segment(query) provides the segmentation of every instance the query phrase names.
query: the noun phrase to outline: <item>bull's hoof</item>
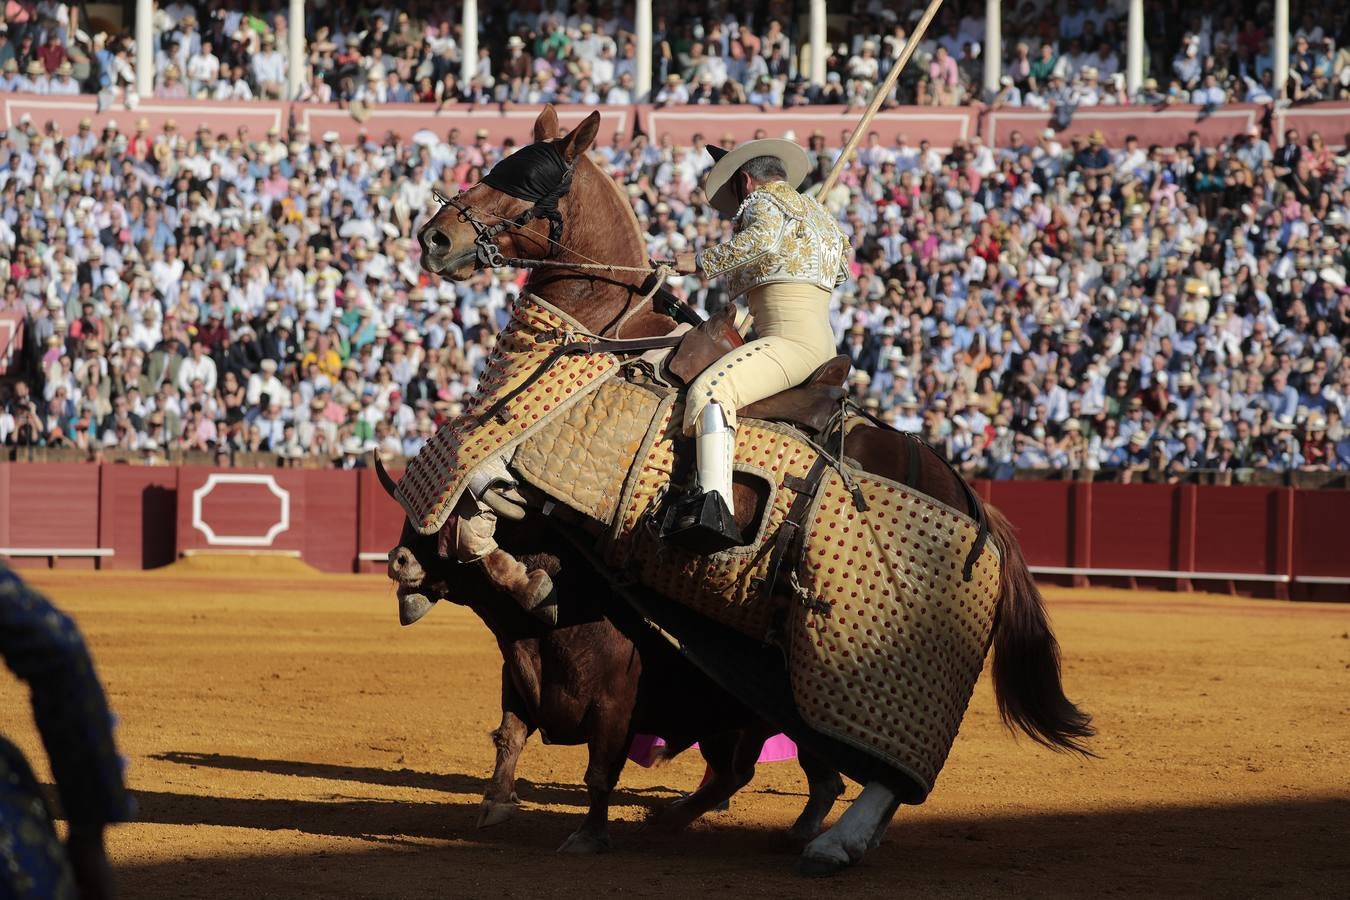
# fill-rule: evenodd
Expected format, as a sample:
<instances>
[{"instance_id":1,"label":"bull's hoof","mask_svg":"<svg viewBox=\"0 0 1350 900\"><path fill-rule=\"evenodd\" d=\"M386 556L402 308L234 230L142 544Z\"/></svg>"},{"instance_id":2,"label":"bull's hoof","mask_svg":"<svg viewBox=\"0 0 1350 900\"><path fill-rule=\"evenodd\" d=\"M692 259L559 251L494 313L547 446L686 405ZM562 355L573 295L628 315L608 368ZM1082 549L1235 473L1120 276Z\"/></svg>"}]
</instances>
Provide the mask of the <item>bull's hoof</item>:
<instances>
[{"instance_id":1,"label":"bull's hoof","mask_svg":"<svg viewBox=\"0 0 1350 900\"><path fill-rule=\"evenodd\" d=\"M551 628L557 627L559 620L559 609L556 591L542 602L531 610L531 615Z\"/></svg>"},{"instance_id":2,"label":"bull's hoof","mask_svg":"<svg viewBox=\"0 0 1350 900\"><path fill-rule=\"evenodd\" d=\"M527 608L532 610L537 608L551 599L556 599L556 591L552 580L548 573L539 568L529 572L526 584L522 591L521 601Z\"/></svg>"},{"instance_id":3,"label":"bull's hoof","mask_svg":"<svg viewBox=\"0 0 1350 900\"><path fill-rule=\"evenodd\" d=\"M485 799L481 804L476 826L481 829L491 827L507 821L514 815L518 808L518 803L513 801L507 802L490 801Z\"/></svg>"},{"instance_id":4,"label":"bull's hoof","mask_svg":"<svg viewBox=\"0 0 1350 900\"><path fill-rule=\"evenodd\" d=\"M846 855L841 858L832 856L823 856L811 854L803 854L798 860L796 868L797 873L803 877L820 878L833 876L850 865L850 861Z\"/></svg>"},{"instance_id":5,"label":"bull's hoof","mask_svg":"<svg viewBox=\"0 0 1350 900\"><path fill-rule=\"evenodd\" d=\"M586 831L582 829L569 836L558 849L558 854L581 855L591 855L609 852L611 845L608 834L598 834Z\"/></svg>"}]
</instances>

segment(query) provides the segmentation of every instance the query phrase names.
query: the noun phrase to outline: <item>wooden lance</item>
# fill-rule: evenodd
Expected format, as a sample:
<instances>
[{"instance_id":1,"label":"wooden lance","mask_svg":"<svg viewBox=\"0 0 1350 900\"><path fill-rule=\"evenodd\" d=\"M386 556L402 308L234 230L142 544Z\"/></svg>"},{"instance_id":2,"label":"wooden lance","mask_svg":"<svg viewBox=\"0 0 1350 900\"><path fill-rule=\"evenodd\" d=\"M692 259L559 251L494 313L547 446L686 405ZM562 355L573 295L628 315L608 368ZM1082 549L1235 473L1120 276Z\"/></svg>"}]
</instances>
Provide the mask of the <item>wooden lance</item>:
<instances>
[{"instance_id":1,"label":"wooden lance","mask_svg":"<svg viewBox=\"0 0 1350 900\"><path fill-rule=\"evenodd\" d=\"M941 5L942 0L932 0L915 27L902 51L886 77L874 94L868 106L820 188L817 197L823 204L829 192L833 189L845 166L887 96L894 87L899 76L912 56Z\"/></svg>"}]
</instances>

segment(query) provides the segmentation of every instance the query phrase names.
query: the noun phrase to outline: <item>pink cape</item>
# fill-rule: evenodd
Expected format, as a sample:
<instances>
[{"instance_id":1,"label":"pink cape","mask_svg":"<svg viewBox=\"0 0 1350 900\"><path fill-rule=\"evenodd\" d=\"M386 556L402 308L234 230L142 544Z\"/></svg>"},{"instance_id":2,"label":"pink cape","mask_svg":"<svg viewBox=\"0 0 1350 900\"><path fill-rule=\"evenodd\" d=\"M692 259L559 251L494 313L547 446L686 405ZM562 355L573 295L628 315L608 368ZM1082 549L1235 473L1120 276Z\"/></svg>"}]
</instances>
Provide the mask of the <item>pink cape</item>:
<instances>
[{"instance_id":1,"label":"pink cape","mask_svg":"<svg viewBox=\"0 0 1350 900\"><path fill-rule=\"evenodd\" d=\"M630 760L644 767L651 767L655 761L657 751L666 746L666 742L657 736L638 734L634 738L627 755ZM797 758L797 748L794 742L783 734L777 734L766 741L758 759L759 764L789 760Z\"/></svg>"}]
</instances>

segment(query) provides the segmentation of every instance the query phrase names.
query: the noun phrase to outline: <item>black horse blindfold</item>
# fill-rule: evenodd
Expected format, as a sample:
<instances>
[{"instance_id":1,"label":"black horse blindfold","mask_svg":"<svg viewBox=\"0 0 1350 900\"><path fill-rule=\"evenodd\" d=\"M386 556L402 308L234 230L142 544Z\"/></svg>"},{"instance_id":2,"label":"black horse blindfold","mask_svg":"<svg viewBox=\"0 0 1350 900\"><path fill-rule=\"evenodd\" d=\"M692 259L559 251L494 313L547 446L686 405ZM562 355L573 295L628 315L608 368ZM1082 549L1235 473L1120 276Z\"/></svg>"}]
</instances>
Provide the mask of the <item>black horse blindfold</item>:
<instances>
[{"instance_id":1,"label":"black horse blindfold","mask_svg":"<svg viewBox=\"0 0 1350 900\"><path fill-rule=\"evenodd\" d=\"M570 187L572 168L566 164L560 152L550 141L525 146L499 161L481 181L500 192L547 207L556 206L556 202Z\"/></svg>"}]
</instances>

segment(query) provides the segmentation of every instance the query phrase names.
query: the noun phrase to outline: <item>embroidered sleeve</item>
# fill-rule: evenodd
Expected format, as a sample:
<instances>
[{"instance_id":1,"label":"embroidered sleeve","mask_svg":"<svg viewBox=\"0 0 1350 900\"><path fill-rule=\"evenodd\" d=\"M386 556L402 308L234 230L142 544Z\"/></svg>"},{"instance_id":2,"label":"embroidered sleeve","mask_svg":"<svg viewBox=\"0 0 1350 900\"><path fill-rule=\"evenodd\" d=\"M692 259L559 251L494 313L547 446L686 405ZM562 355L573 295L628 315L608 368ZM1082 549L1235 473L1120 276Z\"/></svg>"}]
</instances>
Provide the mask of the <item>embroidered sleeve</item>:
<instances>
[{"instance_id":1,"label":"embroidered sleeve","mask_svg":"<svg viewBox=\"0 0 1350 900\"><path fill-rule=\"evenodd\" d=\"M774 250L781 234L785 216L778 204L757 191L747 199L740 211L740 227L734 237L728 242L707 248L702 252L702 263L706 274L711 278L746 264Z\"/></svg>"},{"instance_id":2,"label":"embroidered sleeve","mask_svg":"<svg viewBox=\"0 0 1350 900\"><path fill-rule=\"evenodd\" d=\"M849 237L836 227L841 248L840 266L835 276L834 284L838 286L844 284L851 276L850 261L853 255L853 249Z\"/></svg>"}]
</instances>

